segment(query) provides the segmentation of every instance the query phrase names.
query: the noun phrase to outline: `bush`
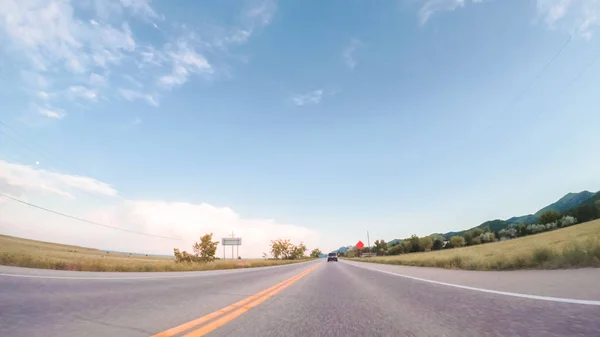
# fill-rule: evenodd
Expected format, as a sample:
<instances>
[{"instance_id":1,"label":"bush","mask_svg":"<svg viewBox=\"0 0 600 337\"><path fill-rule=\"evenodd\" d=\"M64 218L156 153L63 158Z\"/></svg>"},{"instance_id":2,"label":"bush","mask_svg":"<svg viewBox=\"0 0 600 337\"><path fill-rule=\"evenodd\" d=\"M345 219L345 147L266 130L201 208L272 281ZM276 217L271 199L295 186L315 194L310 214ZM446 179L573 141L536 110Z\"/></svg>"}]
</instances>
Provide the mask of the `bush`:
<instances>
[{"instance_id":1,"label":"bush","mask_svg":"<svg viewBox=\"0 0 600 337\"><path fill-rule=\"evenodd\" d=\"M433 242L432 248L430 249L435 250L439 250L443 248L443 241L439 239L435 239Z\"/></svg>"},{"instance_id":2,"label":"bush","mask_svg":"<svg viewBox=\"0 0 600 337\"><path fill-rule=\"evenodd\" d=\"M461 236L454 236L450 238L450 244L455 248L459 248L465 246L465 238Z\"/></svg>"},{"instance_id":3,"label":"bush","mask_svg":"<svg viewBox=\"0 0 600 337\"><path fill-rule=\"evenodd\" d=\"M552 258L554 254L553 252L550 248L544 247L539 247L541 248L537 248L533 251L532 256L533 260L536 265L541 266Z\"/></svg>"}]
</instances>

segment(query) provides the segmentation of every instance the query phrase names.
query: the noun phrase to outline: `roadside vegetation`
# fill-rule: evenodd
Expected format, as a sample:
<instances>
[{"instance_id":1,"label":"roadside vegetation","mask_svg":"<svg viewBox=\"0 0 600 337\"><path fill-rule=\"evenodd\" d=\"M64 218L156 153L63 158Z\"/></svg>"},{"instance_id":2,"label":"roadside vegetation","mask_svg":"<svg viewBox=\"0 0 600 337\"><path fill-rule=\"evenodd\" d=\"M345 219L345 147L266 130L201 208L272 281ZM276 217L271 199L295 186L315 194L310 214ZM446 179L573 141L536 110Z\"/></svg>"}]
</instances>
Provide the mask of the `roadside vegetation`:
<instances>
[{"instance_id":1,"label":"roadside vegetation","mask_svg":"<svg viewBox=\"0 0 600 337\"><path fill-rule=\"evenodd\" d=\"M368 258L357 258L358 250L351 250L346 254L352 260L379 263L415 266L436 267L455 269L484 270L541 269L575 268L582 267L600 267L600 219L576 225L568 224L565 228L555 229L548 229L535 235L525 235L514 239L496 240L473 242L474 238L480 239L490 232L471 231L470 235L452 237L446 244L450 244L454 249L433 248L445 243L440 239L428 237L422 238L414 236L388 248L383 240L378 240L372 250L380 255ZM565 220L565 216L557 220L555 216L552 223ZM468 245L470 239L472 244Z\"/></svg>"},{"instance_id":2,"label":"roadside vegetation","mask_svg":"<svg viewBox=\"0 0 600 337\"><path fill-rule=\"evenodd\" d=\"M113 272L158 272L181 271L194 271L245 268L259 267L288 264L301 261L301 259L252 259L222 260L215 257L216 245L212 240L212 235L202 237L193 247L193 253L180 252L180 258L175 257L138 254L120 253L89 248L38 241L0 235L0 265L34 268L62 270ZM211 252L214 246L214 252Z\"/></svg>"}]
</instances>

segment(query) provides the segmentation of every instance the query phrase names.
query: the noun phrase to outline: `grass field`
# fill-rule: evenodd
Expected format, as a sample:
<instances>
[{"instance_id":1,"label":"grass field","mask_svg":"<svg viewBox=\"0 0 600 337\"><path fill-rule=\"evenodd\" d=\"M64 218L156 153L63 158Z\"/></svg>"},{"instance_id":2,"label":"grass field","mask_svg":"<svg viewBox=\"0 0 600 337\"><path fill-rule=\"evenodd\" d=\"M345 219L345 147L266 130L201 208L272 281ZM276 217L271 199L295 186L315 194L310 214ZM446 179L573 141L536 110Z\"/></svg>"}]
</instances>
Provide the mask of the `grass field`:
<instances>
[{"instance_id":1,"label":"grass field","mask_svg":"<svg viewBox=\"0 0 600 337\"><path fill-rule=\"evenodd\" d=\"M299 261L267 260L219 260L209 263L175 263L174 258L158 256L132 255L105 251L89 248L51 243L0 235L0 265L62 270L92 271L143 272L191 271L260 267L293 263Z\"/></svg>"},{"instance_id":2,"label":"grass field","mask_svg":"<svg viewBox=\"0 0 600 337\"><path fill-rule=\"evenodd\" d=\"M581 267L600 267L600 219L565 228L506 241L453 249L428 252L366 258L352 258L351 260L378 263L417 266L438 267L452 269L487 270L540 269L576 268Z\"/></svg>"}]
</instances>

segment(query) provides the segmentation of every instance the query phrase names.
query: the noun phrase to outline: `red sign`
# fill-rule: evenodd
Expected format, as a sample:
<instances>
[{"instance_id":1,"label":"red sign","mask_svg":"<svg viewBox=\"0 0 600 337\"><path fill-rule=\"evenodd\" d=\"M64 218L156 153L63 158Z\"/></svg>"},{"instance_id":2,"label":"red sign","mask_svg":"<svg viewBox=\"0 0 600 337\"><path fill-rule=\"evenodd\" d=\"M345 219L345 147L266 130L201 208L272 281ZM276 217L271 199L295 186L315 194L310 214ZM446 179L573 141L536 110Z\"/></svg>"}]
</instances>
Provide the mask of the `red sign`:
<instances>
[{"instance_id":1,"label":"red sign","mask_svg":"<svg viewBox=\"0 0 600 337\"><path fill-rule=\"evenodd\" d=\"M358 244L357 242L356 246L360 251L364 246L364 245L362 241L358 241Z\"/></svg>"}]
</instances>

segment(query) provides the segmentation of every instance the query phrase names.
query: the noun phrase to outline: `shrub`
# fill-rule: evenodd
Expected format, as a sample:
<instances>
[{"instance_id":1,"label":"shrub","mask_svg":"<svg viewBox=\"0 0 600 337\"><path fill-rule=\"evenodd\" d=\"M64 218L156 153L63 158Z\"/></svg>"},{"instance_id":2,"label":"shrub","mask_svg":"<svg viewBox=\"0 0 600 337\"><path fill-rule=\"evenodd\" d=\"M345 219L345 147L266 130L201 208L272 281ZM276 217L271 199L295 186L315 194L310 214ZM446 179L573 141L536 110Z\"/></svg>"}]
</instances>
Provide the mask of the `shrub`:
<instances>
[{"instance_id":1,"label":"shrub","mask_svg":"<svg viewBox=\"0 0 600 337\"><path fill-rule=\"evenodd\" d=\"M539 247L541 248L537 248L533 251L532 256L534 263L540 266L542 265L553 257L553 252L550 248L544 247Z\"/></svg>"},{"instance_id":2,"label":"shrub","mask_svg":"<svg viewBox=\"0 0 600 337\"><path fill-rule=\"evenodd\" d=\"M443 245L443 241L439 239L435 239L433 242L431 250L438 250L442 249Z\"/></svg>"},{"instance_id":3,"label":"shrub","mask_svg":"<svg viewBox=\"0 0 600 337\"><path fill-rule=\"evenodd\" d=\"M465 238L461 236L454 236L450 238L450 244L453 246L451 247L457 248L465 246Z\"/></svg>"}]
</instances>

